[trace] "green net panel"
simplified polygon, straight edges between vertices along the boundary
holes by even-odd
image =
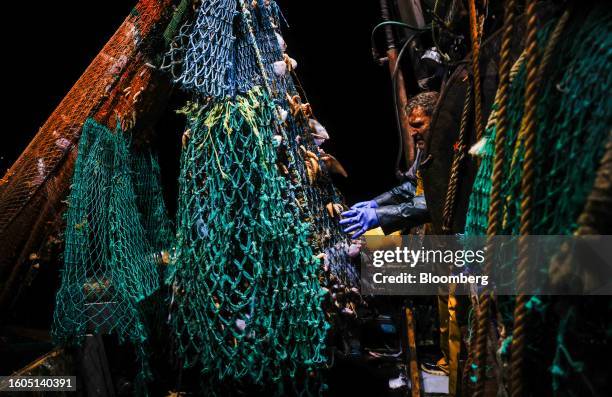
[[[61,344],[79,343],[86,334],[116,334],[121,342],[130,341],[135,345],[142,366],[141,377],[149,376],[144,343],[147,337],[141,306],[143,300],[157,290],[159,285],[159,275],[154,259],[155,250],[147,240],[146,233],[142,226],[132,179],[133,175],[126,136],[120,131],[114,132],[89,118],[84,125],[68,203],[67,222],[65,237],[64,267],[62,271],[61,286],[57,294],[52,333],[55,341]],[[148,198],[145,202],[156,202]],[[151,191],[149,195],[158,193]]]
[[[141,152],[133,153],[131,157],[131,164],[133,175],[133,183],[137,207],[141,216],[141,223],[144,229],[147,240],[157,253],[171,250],[174,242],[174,227],[170,219],[165,205],[161,183],[161,176],[159,164],[156,155],[149,150]]]
[[[306,220],[311,224],[313,249],[317,252],[324,252],[332,275],[346,285],[355,286],[359,284],[358,275],[347,254],[350,239],[341,230],[337,222],[339,218],[330,216],[326,208],[329,203],[343,204],[344,199],[333,183],[323,162],[318,162],[323,171],[313,183],[309,182],[308,172],[303,151],[305,149],[318,156],[323,152],[312,135],[312,129],[309,124],[311,117],[301,112],[293,112],[288,97],[299,98],[299,93],[294,80],[294,73],[279,74],[275,72],[274,64],[284,59],[285,50],[280,28],[282,21],[282,16],[276,2],[258,0],[256,6],[251,7],[248,14],[242,13],[238,16],[238,27],[236,35],[236,75],[238,87],[265,82],[258,64],[259,60],[264,68],[271,97],[279,110],[287,112],[286,120],[279,124],[279,133],[282,137],[281,151],[286,161],[289,180],[294,191],[302,219]],[[253,38],[249,34],[249,28],[253,29]]]
[[[612,58],[612,36],[610,32],[610,12],[592,11],[585,19],[577,18],[582,23],[570,23],[558,44],[542,82],[537,108],[536,181],[534,185],[533,234],[567,235],[575,231],[577,218],[581,211],[588,193],[592,187],[595,173],[603,151],[612,117],[608,110],[612,105],[612,100],[609,94],[612,84],[610,65]],[[518,234],[520,215],[520,190],[523,150],[522,141],[518,136],[523,110],[525,71],[523,66],[511,85],[508,110],[509,124],[504,164],[504,182],[502,186],[504,201],[502,227],[497,234]],[[470,235],[486,235],[495,131],[494,125],[489,131],[482,161],[474,186],[470,202],[466,231]],[[550,23],[540,34],[540,54],[546,44],[546,38],[551,29]],[[561,69],[554,65],[565,65]]]
[[[151,116],[152,108],[164,104],[167,90],[162,92],[165,85],[163,80],[158,79],[158,72],[146,64],[154,62],[151,56],[158,44],[159,34],[168,20],[173,0],[141,0],[136,2],[134,9],[108,41],[50,115],[18,159],[4,176],[0,176],[0,279],[4,280],[0,300],[15,296],[13,291],[26,279],[30,266],[25,264],[30,254],[46,246],[49,233],[54,234],[64,225],[60,215],[66,211],[63,202],[69,194],[70,179],[74,171],[76,149],[85,119],[92,117],[114,129],[116,118],[138,120],[138,124],[150,122],[143,114]],[[106,116],[100,113],[111,112]]]
[[[612,106],[610,94],[612,87],[612,36],[611,31],[612,13],[604,5],[589,9],[574,9],[542,78],[537,105],[535,182],[533,188],[533,235],[571,235],[576,229],[576,223],[593,186],[594,178],[608,139],[612,117],[609,110]],[[539,331],[529,333],[529,355],[525,356],[524,373],[532,379],[543,379],[552,374],[552,395],[582,395],[591,381],[585,376],[583,363],[574,357],[582,355],[583,350],[595,343],[594,333],[607,333],[605,323],[610,316],[605,310],[583,311],[583,321],[588,321],[589,325],[568,327],[568,323],[577,312],[576,307],[589,305],[583,299],[579,305],[566,303],[559,305],[560,297],[531,296],[526,306],[529,313],[530,329]],[[513,81],[509,93],[507,138],[505,152],[501,195],[503,199],[501,226],[497,234],[518,235],[520,226],[520,193],[524,148],[519,132],[524,107],[525,69],[524,64]],[[470,235],[486,235],[488,223],[488,210],[496,128],[494,124],[487,131],[488,138],[470,200],[466,231]],[[515,298],[506,296],[497,296],[496,305],[506,329],[512,329]],[[548,42],[548,36],[557,22],[553,19],[540,29],[538,39],[541,55]],[[545,332],[551,329],[560,306],[567,312],[559,321],[553,355],[547,341],[555,337]],[[504,362],[508,359],[511,335],[503,341],[501,352]],[[549,264],[543,262],[541,269],[531,269],[547,273]]]
[[[348,254],[349,240],[337,223],[339,217],[329,212],[331,204],[342,205],[342,198],[329,177],[311,127],[312,113],[295,108],[300,97],[291,72],[277,73],[278,65],[287,59],[280,31],[281,15],[275,1],[202,1],[194,23],[187,22],[176,37],[163,65],[199,102],[185,111],[189,119],[181,166],[176,261],[166,280],[172,285],[171,327],[176,334],[177,351],[186,367],[200,367],[210,382],[226,386],[237,380],[241,384],[290,385],[304,391],[312,378],[318,386],[318,369],[325,361],[324,342],[328,326],[322,306],[335,313],[345,310],[351,314],[349,297],[359,296],[349,289],[359,281]],[[208,38],[218,36],[232,43],[230,51],[222,51],[216,59],[210,59]],[[346,292],[332,303],[331,294],[323,294],[322,284],[332,291]],[[211,63],[227,65],[223,75],[205,67]],[[231,13],[233,20],[232,30],[227,29],[227,17]],[[201,86],[195,89],[183,82],[194,80]],[[312,168],[320,170],[314,178]]]
[[[256,86],[266,86],[278,112],[286,112],[285,121],[278,123],[277,135],[281,140],[279,157],[287,169],[287,178],[293,199],[289,202],[299,207],[299,218],[309,223],[312,231],[310,240],[314,250],[326,254],[330,272],[344,284],[354,286],[358,285],[358,276],[347,253],[350,240],[337,224],[338,218],[330,216],[327,209],[330,203],[343,204],[343,198],[330,179],[323,161],[319,161],[320,175],[314,183],[309,182],[304,154],[300,146],[319,157],[320,151],[313,138],[309,118],[301,113],[292,113],[288,97],[300,97],[291,73],[276,74],[274,64],[283,61],[285,48],[280,29],[282,16],[276,2],[260,0],[246,4],[248,13],[240,12],[242,1],[228,0],[208,0],[201,3],[195,22],[187,22],[181,28],[165,58],[161,69],[170,71],[179,85],[201,98],[212,96],[220,99],[225,95],[243,94]],[[215,58],[211,59],[212,47],[231,41],[231,51],[218,51]],[[225,23],[230,14],[233,19],[233,31]],[[224,37],[218,44],[210,43],[210,37]],[[216,73],[218,64],[226,65],[223,74]],[[196,90],[184,81],[195,81],[200,85]]]
[[[260,88],[253,88],[248,94],[230,99],[214,101],[204,106],[193,104],[185,109],[190,130],[190,138],[182,156],[179,199],[176,266],[172,275],[173,287],[171,324],[176,333],[179,355],[185,358],[185,366],[200,365],[210,380],[236,380],[257,384],[283,384],[284,380],[303,377],[326,360],[323,354],[327,326],[321,303],[324,294],[317,276],[320,261],[314,257],[308,241],[309,225],[300,221],[290,201],[288,182],[278,171],[272,119],[274,110],[272,102]]]

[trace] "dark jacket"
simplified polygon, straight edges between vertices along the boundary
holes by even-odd
[[[430,221],[430,216],[427,207],[424,195],[420,195],[416,196],[416,184],[412,179],[373,199],[378,205],[376,212],[381,228],[385,234],[389,234],[398,230],[409,229],[421,225]]]

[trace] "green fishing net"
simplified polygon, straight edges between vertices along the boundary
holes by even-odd
[[[595,175],[607,141],[612,118],[609,110],[612,106],[610,94],[612,87],[612,13],[604,5],[589,9],[573,10],[542,79],[536,108],[535,181],[533,186],[532,235],[572,235],[576,229],[578,217],[593,186]],[[610,315],[604,311],[583,312],[582,321],[590,323],[589,327],[567,328],[568,321],[576,312],[577,303],[573,301],[561,305],[559,297],[531,296],[526,306],[530,314],[530,329],[541,330],[529,333],[529,344],[524,373],[536,380],[552,375],[552,392],[556,395],[579,395],[593,386],[583,372],[586,366],[575,358],[588,346],[595,344],[593,334],[606,332],[605,321]],[[520,228],[520,192],[524,151],[523,141],[519,134],[523,113],[526,69],[523,64],[511,85],[509,93],[508,118],[501,196],[503,200],[501,226],[497,234],[518,235]],[[488,212],[496,125],[488,130],[481,163],[471,195],[465,233],[469,235],[485,235],[488,227]],[[511,329],[513,321],[514,296],[496,296],[496,304],[506,329]],[[539,53],[543,53],[556,20],[546,23],[538,33]],[[565,311],[565,316],[560,319],[556,336],[545,332],[553,328],[556,311]],[[543,262],[541,269],[531,269],[546,273],[549,264]],[[580,305],[587,306],[586,302],[596,303],[581,298]],[[556,345],[551,347],[548,342],[556,337]],[[504,341],[504,346],[509,346],[510,337]],[[600,302],[592,307],[602,307]],[[591,368],[591,375],[598,372]]]
[[[195,22],[184,24],[161,69],[170,69],[175,79],[200,102],[185,109],[189,126],[184,136],[177,221],[178,240],[175,264],[166,280],[173,288],[170,327],[176,335],[176,351],[184,366],[202,368],[208,391],[235,384],[256,384],[282,392],[282,386],[290,386],[302,393],[313,385],[320,391],[319,369],[325,361],[326,313],[355,312],[342,306],[356,294],[323,294],[324,289],[344,292],[357,283],[358,278],[348,256],[349,239],[340,230],[337,213],[343,201],[329,177],[313,134],[315,121],[310,106],[302,103],[291,72],[282,68],[286,61],[285,46],[280,34],[281,16],[275,1],[210,0],[201,3]],[[223,45],[206,39],[218,35],[233,42],[230,52],[214,47]],[[228,30],[226,14],[234,14],[232,30]],[[218,74],[212,64],[223,64],[224,75]],[[195,81],[198,89],[184,83]],[[193,60],[198,68],[183,59]]]
[[[210,96],[220,99],[227,95],[244,94],[255,86],[265,87],[270,98],[284,116],[277,134],[282,141],[280,158],[286,167],[286,176],[296,199],[291,202],[300,208],[299,219],[309,222],[311,226],[311,245],[316,252],[325,252],[328,271],[344,285],[359,286],[358,275],[347,253],[351,241],[338,224],[339,217],[330,213],[328,207],[333,204],[343,205],[343,198],[332,182],[324,162],[320,160],[323,151],[312,137],[314,116],[292,111],[291,100],[301,101],[293,72],[278,72],[279,62],[283,64],[286,49],[280,28],[283,19],[278,5],[274,1],[260,0],[249,2],[230,0],[206,0],[200,4],[194,21],[187,21],[181,28],[165,56],[161,69],[169,71],[177,84],[197,97],[206,98]],[[309,182],[305,151],[311,152],[316,158],[321,171],[315,181]],[[233,15],[233,25],[228,24],[228,15]]]
[[[154,249],[157,255],[163,251],[167,252],[172,249],[174,241],[174,227],[168,215],[163,196],[161,182],[161,174],[157,156],[149,150],[144,150],[132,154],[131,159],[132,175],[137,207],[141,216],[141,223],[144,229],[147,240]]]
[[[286,380],[304,378],[324,362],[324,343],[327,326],[321,304],[324,293],[317,275],[320,264],[309,244],[309,224],[300,221],[287,181],[280,173],[277,164],[273,121],[275,107],[264,91],[256,87],[246,94],[230,98],[214,100],[206,104],[191,104],[184,111],[188,119],[188,142],[182,153],[178,215],[177,250],[175,269],[168,279],[172,282],[171,327],[176,333],[177,350],[188,368],[199,364],[211,382],[236,380],[248,384],[283,385]]]
[[[150,377],[144,345],[148,334],[143,311],[144,300],[159,288],[160,276],[155,262],[156,250],[169,248],[171,241],[170,225],[165,211],[158,178],[158,164],[150,153],[130,157],[128,138],[121,130],[113,131],[89,118],[84,124],[68,204],[64,259],[60,288],[57,294],[53,325],[53,338],[60,344],[78,344],[86,334],[115,334],[121,342],[130,341],[134,345],[141,365],[140,380]]]
[[[610,72],[610,62],[612,58],[612,36],[610,32],[610,12],[592,12],[579,23],[570,23],[559,42],[542,81],[537,108],[537,137],[535,151],[536,155],[533,212],[533,234],[565,235],[572,234],[576,227],[576,221],[583,208],[584,202],[593,185],[594,175],[603,152],[611,120],[609,110],[612,104],[609,93],[612,87],[612,76]],[[519,228],[521,195],[520,188],[524,148],[518,134],[523,112],[525,71],[523,65],[513,82],[510,91],[508,111],[509,126],[506,141],[502,195],[504,201],[502,224],[498,234],[518,234]],[[488,211],[495,136],[495,124],[487,133],[488,137],[479,171],[472,192],[467,220],[466,235],[485,235],[488,224]],[[546,39],[554,24],[549,24],[539,32],[540,55],[546,44]]]

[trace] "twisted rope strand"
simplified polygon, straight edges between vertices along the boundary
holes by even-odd
[[[450,172],[449,182],[443,212],[443,230],[446,234],[451,232],[454,215],[454,211],[459,179],[459,169],[466,155],[466,134],[467,126],[470,114],[470,107],[472,100],[472,86],[468,83],[465,96],[464,104],[457,143]]]
[[[531,231],[532,191],[535,178],[535,153],[536,127],[535,123],[538,91],[542,78],[569,18],[570,10],[566,10],[558,21],[546,47],[539,65],[537,63],[536,18],[534,5],[530,3],[527,9],[528,20],[527,53],[527,70],[525,100],[525,114],[521,134],[524,140],[525,154],[521,184],[522,199],[521,203],[520,236],[529,235]],[[523,294],[527,278],[528,246],[522,238],[519,242],[519,259],[517,273],[517,296],[514,316],[515,320],[511,357],[511,393],[513,397],[522,395],[522,376],[521,371],[526,333],[525,329],[527,318],[526,304],[528,297]]]
[[[538,64],[537,29],[536,0],[528,0],[526,9],[527,25],[526,50],[526,81],[524,111],[522,126],[525,153],[522,171],[521,188],[521,204],[520,229],[519,233],[521,237],[529,236],[532,229],[532,215],[533,185],[535,177],[536,106],[537,102],[539,69]],[[527,282],[528,246],[525,238],[520,238],[519,243],[517,278],[517,294],[514,315],[514,325],[511,355],[511,397],[518,397],[523,394],[522,371],[523,356],[525,345],[527,318],[526,304],[529,298],[523,293]]]
[[[481,90],[480,67],[479,63],[480,59],[480,30],[478,26],[478,18],[475,4],[475,0],[469,0],[470,34],[471,32],[472,46],[472,64],[474,84],[475,112],[475,127],[478,141],[482,138],[484,128],[483,128],[482,105]]]
[[[490,274],[492,267],[492,249],[493,238],[499,229],[498,223],[502,201],[500,192],[503,176],[504,150],[508,125],[507,110],[509,95],[511,60],[510,54],[513,29],[513,23],[515,18],[516,0],[511,0],[506,3],[503,32],[500,52],[499,85],[497,94],[499,98],[499,106],[496,112],[496,127],[494,160],[492,176],[492,184],[488,217],[487,244],[485,267],[485,274]],[[474,396],[483,396],[485,383],[485,372],[487,345],[487,332],[489,328],[490,294],[485,288],[479,299],[479,309],[477,313],[477,328],[474,358],[476,369],[477,381]]]

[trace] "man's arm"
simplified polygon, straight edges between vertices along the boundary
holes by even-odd
[[[425,197],[421,195],[415,197],[411,200],[406,201],[398,204],[390,205],[385,205],[375,209],[379,224],[385,234],[389,234],[398,230],[407,229],[421,225],[430,221],[430,215],[426,205]]]
[[[395,205],[399,205],[403,203],[408,203],[415,197],[416,189],[416,185],[413,181],[409,180],[394,188],[389,191],[382,194],[373,199],[379,207],[386,206]]]

